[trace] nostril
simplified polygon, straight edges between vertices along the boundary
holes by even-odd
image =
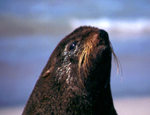
[[[103,41],[101,38],[99,42],[102,43]]]
[[[99,34],[101,38],[106,39],[108,39],[108,35],[106,31],[104,30],[99,30]]]

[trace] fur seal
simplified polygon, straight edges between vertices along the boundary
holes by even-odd
[[[108,33],[104,30],[93,27],[88,26],[84,26],[76,29],[71,33],[64,38],[60,42],[55,49],[49,59],[35,86],[23,111],[23,115],[117,115],[117,114],[114,108],[113,103],[110,86],[111,61],[111,56],[112,54],[116,57],[113,51],[109,38]]]

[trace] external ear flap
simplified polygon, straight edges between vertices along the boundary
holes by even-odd
[[[50,69],[49,69],[41,76],[44,78],[49,76],[53,70],[54,68],[54,66],[51,66]]]
[[[47,70],[43,75],[43,79],[44,78],[50,75],[51,69]]]
[[[43,75],[42,74],[43,78],[47,77],[51,74],[54,69],[54,66],[51,66],[50,69],[48,69]]]

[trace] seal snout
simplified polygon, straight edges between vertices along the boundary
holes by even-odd
[[[100,44],[109,45],[109,40],[108,33],[104,30],[99,30],[100,42]]]
[[[108,39],[108,33],[104,30],[99,30],[99,34],[101,38],[106,39]]]

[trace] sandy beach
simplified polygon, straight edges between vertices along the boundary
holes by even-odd
[[[150,115],[150,97],[145,97],[141,98],[133,98],[125,99],[127,98],[123,99],[118,99],[114,100],[114,104],[117,111],[118,115]]]
[[[128,98],[120,99],[114,99],[114,104],[117,111],[118,115],[150,115],[150,97],[143,97],[141,98],[130,98],[126,99]],[[24,107],[22,106],[18,107],[4,108],[0,108],[0,115],[21,115],[22,112]]]

